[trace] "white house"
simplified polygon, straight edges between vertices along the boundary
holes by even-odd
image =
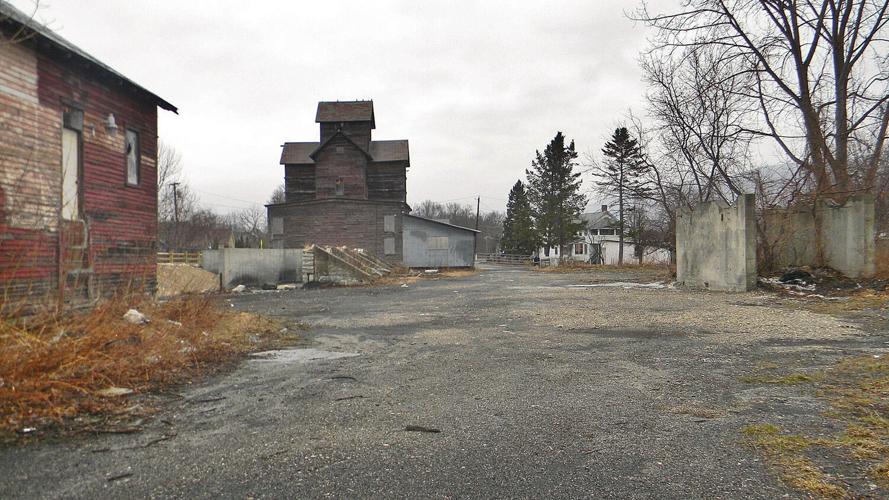
[[[551,262],[565,259],[596,264],[614,265],[618,264],[620,246],[618,224],[618,219],[609,213],[606,205],[602,205],[602,211],[581,214],[580,218],[584,223],[585,227],[577,239],[566,248],[566,254],[560,256],[558,247],[539,248],[538,255],[541,260],[549,259]],[[670,264],[670,252],[662,248],[646,246],[641,249],[644,264]],[[638,263],[637,246],[634,239],[624,236],[624,263]]]

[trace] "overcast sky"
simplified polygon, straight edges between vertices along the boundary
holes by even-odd
[[[508,191],[532,160],[535,149],[542,149],[559,129],[576,142],[580,152],[599,149],[628,108],[641,109],[643,89],[636,57],[645,44],[645,29],[624,18],[624,10],[636,6],[630,0],[524,1],[286,1],[274,2],[150,0],[136,1],[88,0],[42,0],[38,18],[91,54],[179,107],[179,116],[159,109],[159,136],[182,154],[189,183],[197,190],[203,203],[220,211],[265,202],[276,185],[283,183],[283,167],[279,165],[280,145],[286,141],[310,141],[319,138],[314,116],[318,100],[374,99],[376,122],[375,139],[409,139],[412,165],[408,173],[408,202],[415,204],[425,199],[471,203],[481,194],[483,208],[504,210]],[[32,0],[13,0],[23,11],[31,8]]]

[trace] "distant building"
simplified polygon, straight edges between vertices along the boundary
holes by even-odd
[[[406,172],[410,164],[408,140],[374,141],[371,136],[375,123],[373,101],[350,101],[346,102],[319,102],[315,120],[320,126],[320,140],[316,142],[289,142],[284,144],[280,162],[285,168],[285,203],[268,205],[271,246],[277,248],[300,248],[308,244],[344,246],[364,249],[388,260],[401,261],[401,213],[411,210],[406,201]]]
[[[407,214],[403,214],[403,265],[410,267],[442,267],[453,268],[474,266],[475,239],[478,231],[455,225],[436,219],[428,219]]]
[[[559,255],[559,249],[555,247],[539,248],[538,255],[541,259],[561,260],[565,259],[595,264],[614,265],[618,264],[620,247],[619,220],[608,211],[607,205],[602,205],[601,211],[581,214],[580,219],[584,224],[584,229],[578,236],[567,248],[566,255]],[[670,252],[665,249],[653,247],[638,247],[634,239],[624,236],[624,263],[638,263],[638,252],[642,253],[643,263],[670,263]]]
[[[80,303],[125,289],[153,292],[156,281],[157,198],[156,165],[157,131],[157,107],[175,112],[177,108],[114,70],[5,2],[0,1],[0,289],[6,302],[26,299],[35,306],[46,299]]]

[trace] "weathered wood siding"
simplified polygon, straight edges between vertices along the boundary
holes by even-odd
[[[78,271],[78,280],[67,277],[68,284],[83,287],[74,294],[114,293],[124,287],[154,291],[156,269],[157,200],[156,183],[157,111],[153,102],[129,92],[115,81],[101,80],[76,61],[26,43],[0,45],[0,214],[0,287],[7,292],[6,301],[28,297],[32,301],[46,296],[58,287],[60,234],[68,255],[71,245],[86,246],[85,255],[63,258]],[[63,114],[68,109],[83,110],[81,193],[82,224],[58,225],[61,190],[61,142]],[[138,131],[140,139],[140,168],[138,186],[126,185],[125,132],[127,128]],[[114,114],[119,129],[115,136],[106,132],[105,123],[110,112]]]

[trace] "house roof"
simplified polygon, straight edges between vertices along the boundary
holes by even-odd
[[[614,223],[615,219],[609,212],[600,211],[598,212],[585,213],[580,215],[580,220],[584,222],[587,228],[591,229],[608,228]]]
[[[374,161],[380,162],[391,161],[409,161],[409,148],[407,140],[396,140],[392,141],[372,141],[370,144],[370,155]],[[317,142],[289,142],[282,145],[282,151],[280,164],[315,164],[311,156],[322,144]]]
[[[431,223],[450,227],[458,229],[472,232],[476,233],[480,233],[481,231],[473,229],[455,225],[437,220],[418,216],[409,214],[410,213],[404,213],[403,216],[425,221]]]
[[[330,122],[359,122],[368,121],[372,122],[371,127],[375,129],[373,105],[373,101],[323,101],[318,103],[315,122],[317,123]]]
[[[81,61],[110,77],[146,96],[153,101],[161,108],[178,114],[177,107],[129,79],[59,35],[44,25],[38,22],[31,16],[17,9],[7,2],[0,0],[0,24],[11,24],[17,27],[22,27],[26,30],[22,35],[26,38],[34,38],[39,46],[48,47],[60,51]]]

